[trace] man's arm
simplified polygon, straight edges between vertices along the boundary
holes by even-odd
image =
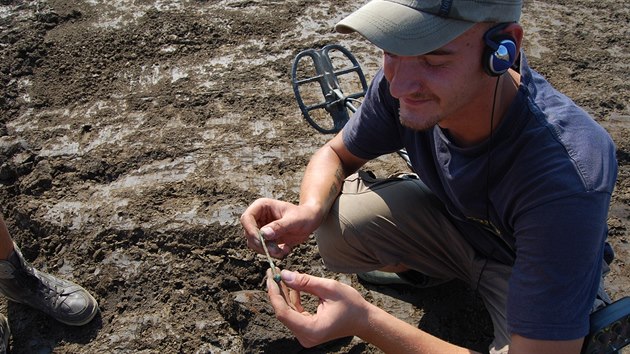
[[[515,334],[511,336],[510,354],[527,354],[531,353],[544,354],[580,354],[584,338],[581,338],[573,340],[558,341],[544,340],[539,340],[529,339]]]
[[[363,327],[363,332],[357,334],[360,338],[376,346],[386,353],[476,353],[476,352],[447,342],[407,323],[395,317],[383,310],[373,305],[369,305],[369,312],[367,325]]]
[[[300,205],[311,209],[317,215],[316,219],[319,223],[326,216],[330,208],[340,191],[345,178],[356,171],[368,161],[361,159],[349,152],[344,143],[342,137],[342,132],[340,132],[330,141],[316,152],[311,159],[305,171],[301,186],[300,197]]]
[[[378,347],[386,353],[474,353],[473,351],[451,344],[427,333],[391,315],[367,301],[352,287],[333,280],[282,270],[282,280],[290,289],[290,296],[283,297],[277,283],[272,278],[272,273],[269,269],[267,281],[268,294],[277,318],[291,330],[302,345],[308,348],[335,339],[350,336],[357,336]],[[303,310],[299,301],[301,292],[310,293],[320,298],[316,313],[310,313]],[[294,301],[297,306],[291,307],[286,301]]]
[[[282,296],[280,289],[268,269],[267,289],[269,297],[277,318],[291,330],[301,344],[306,347],[312,347],[334,339],[350,336],[356,336],[376,346],[386,353],[476,353],[471,350],[454,345],[421,330],[395,317],[364,299],[354,288],[333,280],[285,270],[282,271],[282,281],[289,287],[290,297]],[[542,354],[550,353],[557,354],[580,354],[583,339],[563,341],[550,341],[529,339],[513,334],[509,354],[531,353]],[[301,292],[313,294],[319,298],[319,305],[316,313],[305,312],[300,303]],[[289,306],[287,301],[293,301],[294,307]]]
[[[474,353],[474,351],[453,345],[416,328],[405,322],[392,316],[376,306],[371,307],[369,325],[366,332],[358,335],[361,339],[373,344],[386,353]],[[580,354],[583,338],[573,340],[561,341],[533,340],[517,335],[512,335],[509,354]]]

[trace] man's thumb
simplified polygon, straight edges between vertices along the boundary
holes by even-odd
[[[287,285],[295,283],[298,273],[284,269],[282,270],[281,271],[281,275],[282,279]]]
[[[324,283],[331,280],[312,276],[307,274],[291,271],[284,269],[281,272],[282,281],[289,287],[295,290],[300,291],[304,291],[312,294],[318,296],[322,295],[320,294],[324,289]]]
[[[273,240],[276,238],[277,238],[275,230],[271,227],[271,224],[264,226],[260,229],[260,231],[265,239],[268,240]]]

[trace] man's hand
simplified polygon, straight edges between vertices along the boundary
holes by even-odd
[[[267,270],[267,285],[269,298],[278,318],[285,326],[291,330],[301,344],[308,348],[334,339],[356,335],[360,332],[360,324],[366,324],[369,304],[354,288],[330,279],[321,278],[282,269],[282,281],[280,285],[274,281],[271,270]],[[319,297],[319,303],[316,314],[312,314],[304,310],[300,300],[301,290]],[[288,286],[288,296],[281,290],[282,282]]]
[[[298,206],[290,203],[272,199],[262,198],[253,202],[245,211],[241,216],[240,220],[244,230],[244,234],[247,240],[247,246],[259,253],[263,255],[264,251],[258,235],[262,231],[268,250],[271,256],[277,258],[283,258],[290,253],[291,249],[295,246],[306,241],[310,235],[318,226],[316,213],[304,206]]]
[[[453,345],[429,334],[393,316],[366,301],[354,288],[336,281],[285,270],[281,271],[282,280],[279,284],[274,281],[270,269],[267,273],[267,285],[269,298],[277,317],[295,336],[302,346],[309,348],[334,339],[351,336],[357,336],[379,348],[386,353],[474,353],[473,351]],[[300,300],[301,291],[318,296],[319,304],[315,314],[305,311]]]

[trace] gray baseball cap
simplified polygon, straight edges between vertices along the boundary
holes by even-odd
[[[342,20],[335,26],[335,30],[340,33],[358,32],[376,46],[388,52],[399,55],[408,56],[425,54],[441,47],[454,39],[472,27],[475,23],[484,22],[516,22],[520,19],[522,0],[372,0]]]

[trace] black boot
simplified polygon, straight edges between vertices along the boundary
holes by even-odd
[[[357,273],[358,278],[374,285],[406,285],[418,288],[427,288],[443,284],[451,280],[445,279],[432,278],[414,270],[409,270],[395,273],[376,270],[363,273]]]
[[[25,261],[18,247],[15,245],[15,250],[8,260],[0,260],[0,293],[12,301],[28,305],[45,313],[65,324],[77,326],[84,325],[91,321],[98,311],[98,305],[95,299],[84,289],[75,283],[57,278],[49,274],[38,271]]]

